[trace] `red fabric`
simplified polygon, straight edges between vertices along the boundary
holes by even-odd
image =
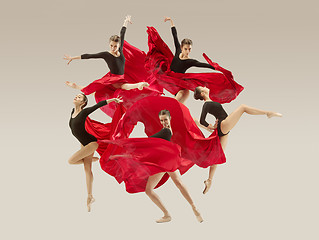
[[[107,149],[101,157],[100,162],[101,167],[104,171],[113,176],[120,183],[124,181],[126,186],[126,192],[133,193],[145,191],[146,184],[149,177],[157,173],[164,172],[170,172],[178,170],[183,174],[194,165],[194,163],[202,167],[207,167],[216,164],[221,164],[226,161],[216,131],[207,139],[198,128],[192,118],[187,108],[182,104],[172,98],[164,97],[147,97],[135,103],[125,114],[118,123],[117,127],[110,140],[104,141],[109,144]],[[164,109],[170,110],[171,116],[171,123],[173,134],[170,142],[159,138],[128,138],[134,127],[139,121],[145,124],[145,133],[149,136],[154,134],[162,129],[158,116],[159,111]],[[158,187],[165,183],[169,177],[166,173],[157,186]]]
[[[96,137],[98,141],[98,149],[96,150],[99,154],[101,157],[105,151],[106,150],[108,145],[107,143],[102,141],[103,140],[111,139],[110,138],[114,132],[118,123],[122,116],[125,112],[125,109],[122,104],[120,106],[119,104],[115,112],[111,123],[102,123],[94,120],[88,117],[87,118],[85,124],[86,131]]]
[[[173,133],[171,141],[181,147],[181,157],[190,161],[201,167],[205,168],[214,164],[223,164],[226,160],[224,153],[221,147],[218,135],[216,129],[207,139],[196,125],[187,107],[172,98],[166,97],[147,97],[137,102],[129,109],[119,122],[117,127],[111,139],[114,140],[128,138],[134,127],[137,123],[139,121],[143,123],[145,127],[145,132],[147,136],[150,136],[161,130],[162,126],[159,121],[158,114],[161,110],[166,109],[170,111],[171,115],[171,124]],[[188,168],[179,167],[181,173],[184,173]],[[150,148],[145,151],[152,151]]]
[[[163,90],[161,86],[153,79],[150,76],[146,71],[144,67],[146,54],[142,51],[136,48],[125,41],[123,48],[123,53],[125,57],[125,71],[124,75],[119,75],[108,73],[103,77],[93,82],[81,90],[85,95],[91,94],[95,92],[95,96],[96,102],[115,97],[122,96],[124,101],[123,102],[125,108],[129,108],[135,102],[147,96],[158,96],[162,94]],[[143,82],[143,81],[147,82],[151,85],[142,89],[141,91],[137,89],[127,90],[119,89],[115,88],[112,84],[134,83]],[[102,107],[101,110],[111,117],[113,117],[116,108],[116,104],[117,103],[113,102],[109,104]]]
[[[213,63],[204,53],[204,56],[210,65],[214,66],[216,70],[221,72],[197,73],[176,73],[170,70],[170,65],[174,56],[166,44],[162,39],[154,27],[148,27],[147,34],[148,32],[148,41],[149,51],[147,54],[145,68],[152,73],[152,80],[156,79],[158,83],[171,93],[175,95],[179,91],[183,89],[187,89],[194,91],[197,86],[204,86],[210,89],[210,98],[214,101],[221,103],[228,103],[235,99],[244,88],[234,81],[233,77],[231,72],[221,67],[217,63]]]
[[[169,176],[166,172],[174,172],[180,167],[182,166],[182,162],[188,163],[188,168],[192,166],[188,161],[182,159],[180,155],[180,147],[177,145],[166,140],[155,138],[129,138],[125,139],[121,139],[110,141],[104,141],[110,145],[100,159],[100,163],[103,170],[112,176],[120,183],[125,181],[126,191],[130,193],[144,192],[149,177],[158,173],[165,172],[165,174],[155,188],[157,188],[162,185],[168,180]]]

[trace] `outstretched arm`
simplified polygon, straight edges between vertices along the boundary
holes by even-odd
[[[63,58],[63,59],[68,61],[67,65],[68,64],[69,65],[71,61],[77,59],[81,59],[81,56],[78,56],[72,57],[66,54],[65,54]]]
[[[71,57],[71,56],[65,54],[63,59],[68,60],[68,64],[67,62],[68,66],[72,60],[79,59],[84,59],[97,58],[95,59],[99,58],[103,58],[104,60],[105,56],[105,53],[107,52],[99,52],[101,53],[91,54],[83,54],[80,56]]]
[[[192,65],[196,67],[207,68],[209,68],[215,70],[215,68],[209,64],[207,63],[203,63],[196,60],[193,60],[193,64]]]
[[[114,102],[118,103],[123,102],[122,97],[116,97],[118,98],[114,98],[106,100],[101,101],[91,107],[89,107],[85,108],[85,109],[87,113],[88,114],[89,114],[101,107],[108,104],[112,102]]]
[[[174,45],[175,45],[176,52],[179,51],[180,51],[180,45],[177,35],[177,31],[172,19],[169,17],[165,17],[164,22],[170,21],[171,25],[171,29],[174,41]]]

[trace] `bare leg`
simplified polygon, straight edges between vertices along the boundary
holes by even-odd
[[[94,152],[98,147],[98,143],[96,142],[91,142],[72,155],[68,161],[71,164],[79,164],[83,163],[83,160],[84,158],[89,156],[94,153]]]
[[[180,175],[178,171],[174,171],[176,172],[169,172],[169,174],[172,179],[174,183],[191,206],[196,217],[199,222],[203,222],[203,220],[200,214],[196,208],[196,207],[188,191],[184,184],[182,183]]]
[[[267,115],[268,119],[269,118],[276,116],[279,117],[283,116],[279,113],[268,111],[261,110],[256,108],[250,107],[246,105],[243,104],[239,107],[225,119],[221,122],[221,131],[224,133],[226,133],[230,131],[237,123],[244,112],[251,115]]]
[[[114,84],[113,86],[117,88],[120,88],[126,90],[136,89],[136,88],[140,90],[141,90],[145,87],[147,87],[150,85],[146,82],[138,82],[140,83],[131,84],[127,83],[123,84],[118,84],[120,85]]]
[[[159,173],[149,177],[146,187],[145,192],[152,201],[163,211],[164,215],[162,218],[156,221],[158,223],[169,222],[171,219],[170,215],[165,207],[161,201],[159,197],[154,191],[155,186],[156,186],[161,179],[165,173]]]
[[[184,103],[188,97],[189,95],[189,90],[187,89],[182,89],[184,90],[180,90],[177,94],[175,98],[176,100],[184,104]]]
[[[84,158],[84,168],[86,176],[87,192],[88,192],[87,203],[88,212],[92,211],[91,210],[91,205],[95,200],[93,197],[92,193],[93,181],[93,174],[91,169],[92,167],[92,161],[93,153],[89,156]]]
[[[207,180],[204,181],[205,187],[203,193],[204,194],[206,194],[209,190],[211,186],[213,177],[217,168],[217,164],[213,164],[215,165],[210,166],[209,172],[209,176]],[[228,135],[224,135],[226,136],[219,137],[222,148],[224,152],[227,144],[228,139]]]
[[[78,84],[72,82],[66,81],[66,83],[65,81],[66,85],[70,87],[75,89],[80,90],[84,87],[83,86],[77,85]]]

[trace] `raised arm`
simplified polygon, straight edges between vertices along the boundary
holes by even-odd
[[[121,43],[119,49],[122,50],[123,50],[123,49],[125,34],[128,23],[132,24],[131,20],[131,16],[129,15],[128,14],[125,18],[123,25],[120,32],[120,39]]]
[[[180,50],[180,45],[177,35],[177,31],[172,19],[169,17],[165,17],[164,22],[170,21],[171,25],[171,29],[174,41],[174,45],[175,45],[176,52]]]

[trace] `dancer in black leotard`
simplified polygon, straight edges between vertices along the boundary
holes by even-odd
[[[172,19],[169,17],[164,18],[164,22],[170,21],[171,25],[172,34],[174,39],[175,50],[175,54],[170,66],[170,69],[175,72],[180,73],[184,73],[191,67],[196,67],[209,68],[215,70],[215,68],[209,64],[207,63],[203,63],[189,57],[192,47],[192,40],[191,40],[187,38],[183,39],[180,45],[177,35],[177,31]],[[176,99],[182,103],[184,103],[187,98],[188,98],[189,94],[189,90],[188,89],[184,89],[179,91],[176,95]]]
[[[162,223],[171,221],[171,217],[168,211],[165,207],[161,201],[159,197],[154,191],[154,189],[159,182],[162,178],[166,172],[162,172],[156,174],[149,177],[146,185],[145,192],[149,197],[163,212],[164,216],[156,221],[158,223]],[[196,217],[199,222],[202,222],[203,220],[192,199],[187,189],[182,182],[180,176],[180,174],[177,169],[175,172],[168,172],[174,183],[191,206]],[[149,137],[157,138],[161,138],[165,140],[170,141],[172,134],[171,126],[170,122],[171,118],[169,110],[162,110],[159,114],[159,118],[162,125],[163,125],[163,129],[157,133]]]
[[[93,158],[93,154],[98,147],[97,139],[92,135],[88,133],[85,129],[85,122],[88,115],[97,109],[113,101],[118,103],[123,101],[121,98],[115,98],[102,101],[91,107],[84,108],[87,104],[87,97],[81,93],[76,96],[73,101],[75,107],[72,111],[69,123],[72,133],[79,141],[81,144],[81,149],[72,155],[68,161],[71,164],[84,164],[84,167],[86,175],[86,180],[88,195],[87,202],[88,212],[91,208],[91,205],[94,201],[92,191],[93,175],[91,169],[92,161],[99,159],[97,158]]]
[[[72,60],[79,59],[104,59],[110,69],[110,73],[116,75],[120,76],[124,74],[125,60],[124,56],[123,51],[124,38],[127,26],[128,23],[132,23],[131,20],[131,16],[127,15],[125,19],[123,26],[120,32],[120,37],[116,35],[111,36],[109,40],[110,51],[106,51],[95,54],[83,54],[79,56],[72,57],[66,54],[63,59],[68,60],[68,65]],[[120,88],[125,90],[129,90],[137,88],[141,90],[145,87],[150,85],[146,82],[134,83],[135,84],[126,83],[122,83],[114,83],[111,85],[115,88]],[[71,87],[79,90],[83,90],[84,86],[81,86],[71,82],[67,81],[66,84]],[[90,88],[83,91],[86,95],[87,94],[91,93],[94,86]]]
[[[200,121],[195,120],[198,126],[202,127],[211,132],[217,128],[218,134],[222,148],[225,152],[229,131],[236,125],[243,113],[246,113],[252,115],[267,115],[268,118],[275,117],[282,117],[282,114],[270,111],[266,111],[247,106],[243,104],[228,116],[220,103],[214,102],[209,98],[209,89],[205,87],[200,86],[195,88],[194,95],[195,100],[205,100],[202,111]],[[217,165],[212,165],[209,171],[209,175],[208,180],[204,181],[205,187],[203,193],[206,194],[211,186],[212,179],[216,170]],[[214,125],[210,124],[205,121],[207,113],[211,114],[217,119]]]

